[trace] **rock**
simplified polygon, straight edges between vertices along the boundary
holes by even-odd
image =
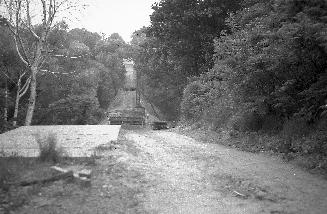
[[[91,185],[91,180],[85,177],[78,177],[80,178],[76,179],[76,182],[83,187],[90,187]]]
[[[84,169],[78,172],[79,177],[81,177],[82,179],[82,177],[90,179],[88,178],[92,178],[91,177],[92,170]]]
[[[80,184],[80,185],[84,187],[88,187],[91,186],[91,179],[90,181],[92,171],[87,169],[83,169],[83,170],[76,172],[78,173],[73,173],[73,177],[75,181],[76,182]],[[50,168],[60,172],[66,172],[69,170],[65,169],[55,166],[53,166]]]

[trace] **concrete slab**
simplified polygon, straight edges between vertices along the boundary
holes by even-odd
[[[58,147],[62,148],[65,154],[70,157],[88,157],[92,155],[95,147],[108,143],[111,141],[116,141],[121,127],[120,125],[60,125],[56,126],[23,126],[0,135],[0,156],[11,156],[11,155],[27,157],[37,157],[39,154],[39,147],[36,141],[36,136],[38,135],[43,138],[51,134],[56,135]]]

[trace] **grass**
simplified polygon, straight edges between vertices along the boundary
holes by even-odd
[[[180,130],[177,131],[201,141],[209,143],[217,143],[244,151],[255,153],[264,152],[271,155],[272,154],[280,157],[310,172],[320,174],[327,178],[327,157],[326,153],[327,149],[326,144],[326,136],[325,131],[319,142],[317,139],[317,135],[315,135],[314,139],[306,138],[302,139],[298,138],[285,139],[285,136],[277,135],[278,134],[271,135],[253,132],[245,133],[238,132],[237,134],[230,135],[225,137],[222,132],[211,131],[207,129],[193,128],[194,129]],[[326,146],[324,148],[320,145]],[[306,145],[309,148],[305,148]]]
[[[59,163],[63,168],[71,166],[92,166],[92,168],[97,165],[98,158],[100,157],[95,153],[89,157],[74,158],[70,157],[66,157],[64,151],[58,145],[58,140],[56,134],[49,133],[41,138],[41,135],[36,135],[35,138],[39,147],[39,157],[29,158],[15,156],[5,157],[1,157],[1,150],[0,153],[0,213],[14,213],[26,207],[34,207],[29,205],[35,198],[43,198],[46,202],[47,198],[43,196],[48,194],[53,195],[52,199],[62,195],[71,195],[73,191],[83,195],[85,194],[76,183],[72,183],[62,180],[45,185],[39,184],[23,187],[14,184],[20,182],[44,178],[53,176],[55,172],[50,167],[55,163]],[[115,142],[111,142],[107,145],[98,147],[99,152],[115,149],[112,147]],[[40,212],[44,214],[48,212]]]
[[[15,185],[11,185],[22,181],[26,181],[50,177],[57,173],[49,168],[53,165],[52,160],[50,162],[46,161],[42,161],[39,157],[35,158],[29,158],[19,157],[0,157],[0,213],[15,213],[25,206],[29,206],[30,202],[35,198],[42,198],[45,192],[48,194],[56,194],[60,192],[63,194],[71,194],[72,190],[79,192],[79,187],[74,183],[66,182],[62,180],[56,182],[43,185],[41,184],[37,184],[24,187]],[[69,158],[60,160],[60,165],[69,166],[83,165],[88,166],[95,166],[96,157],[89,157],[87,158]],[[44,214],[48,212],[40,212]]]
[[[25,158],[15,156],[17,157],[0,157],[0,213],[9,213],[18,209],[29,202],[32,195],[36,195],[40,192],[41,186],[39,185],[35,185],[27,187],[22,188],[14,185],[9,184],[25,180],[36,178],[41,176],[45,176],[50,173],[49,168],[49,164],[40,162],[35,158]]]

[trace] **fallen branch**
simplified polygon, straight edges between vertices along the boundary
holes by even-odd
[[[235,195],[237,196],[245,198],[248,196],[246,195],[241,193],[234,190],[233,193],[237,194]]]

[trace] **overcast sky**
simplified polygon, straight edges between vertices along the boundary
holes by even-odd
[[[78,18],[70,21],[70,28],[85,28],[93,32],[104,33],[108,35],[115,33],[119,33],[127,43],[131,40],[130,36],[134,31],[139,29],[144,26],[148,26],[150,24],[150,20],[149,16],[152,12],[151,5],[158,0],[89,0],[89,6],[80,14]]]

